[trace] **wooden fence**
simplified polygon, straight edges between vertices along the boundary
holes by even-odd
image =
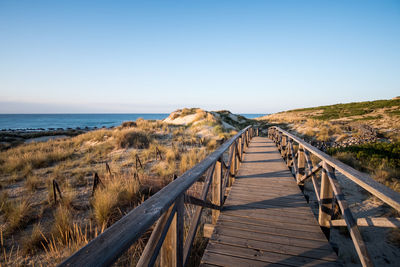
[[[400,218],[358,218],[357,220],[354,218],[342,192],[341,187],[335,175],[336,169],[346,177],[398,211],[400,211],[400,194],[377,182],[365,173],[362,173],[335,159],[307,143],[301,139],[278,127],[270,127],[268,131],[269,136],[276,144],[287,164],[290,168],[298,184],[302,185],[306,179],[311,178],[319,205],[318,220],[319,224],[327,230],[333,226],[347,226],[357,253],[363,266],[373,266],[368,252],[359,230],[357,226],[395,227],[400,228]],[[340,212],[344,219],[335,220],[331,218],[337,204]],[[311,154],[318,158],[319,162],[314,167],[311,158]],[[321,178],[319,184],[316,175],[320,169],[321,170]]]
[[[113,263],[155,223],[156,224],[148,241],[137,266],[153,266],[160,254],[160,266],[184,266],[188,261],[192,247],[199,225],[203,208],[212,208],[212,220],[215,224],[219,214],[219,210],[223,205],[226,188],[230,186],[242,160],[243,152],[256,132],[252,127],[248,126],[222,145],[215,151],[194,167],[186,172],[112,225],[100,235],[63,262],[60,266],[107,266]],[[188,232],[184,239],[184,202],[196,205],[195,211],[190,223]],[[196,182],[204,178],[203,186],[200,199],[186,194],[187,190]],[[211,201],[206,200],[209,190],[211,194]],[[227,161],[223,160],[226,152],[228,153]]]

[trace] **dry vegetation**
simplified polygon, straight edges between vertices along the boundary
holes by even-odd
[[[391,100],[383,100],[334,105],[286,111],[259,118],[270,124],[281,124],[285,128],[304,138],[312,144],[325,151],[347,164],[361,171],[368,172],[378,181],[390,187],[395,190],[399,191],[400,173],[400,157],[399,153],[400,139],[400,115],[398,111],[400,108],[400,99],[396,98]]]
[[[89,132],[73,137],[38,143],[23,144],[0,152],[0,186],[1,260],[1,264],[24,265],[55,265],[95,237],[137,205],[173,180],[174,175],[178,176],[195,165],[227,138],[237,132],[220,126],[220,119],[210,115],[212,113],[195,110],[183,110],[183,114],[196,114],[198,120],[205,118],[211,129],[200,125],[170,125],[161,121],[150,121],[139,119],[135,122],[127,122],[114,129],[102,129]],[[135,257],[127,259],[121,259],[122,265],[133,264],[144,247],[146,236],[131,249]],[[55,204],[53,192],[53,180],[57,180],[62,196]],[[98,173],[100,181],[93,193],[94,173]],[[144,167],[136,166],[136,155]],[[105,161],[110,167],[110,173],[106,168]],[[162,159],[155,151],[160,151]],[[203,129],[207,129],[206,136]]]
[[[277,113],[259,118],[259,120],[265,121],[272,124],[284,124],[290,129],[310,140],[315,140],[327,142],[342,142],[348,139],[358,139],[366,138],[366,132],[370,131],[379,138],[384,138],[390,141],[400,141],[400,98],[396,98],[391,100],[382,100],[352,103],[293,110]]]

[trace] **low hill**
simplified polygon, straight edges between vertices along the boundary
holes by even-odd
[[[399,140],[400,132],[400,98],[397,97],[389,100],[381,100],[349,103],[298,109],[281,112],[258,118],[260,120],[276,124],[286,124],[288,128],[294,130],[299,134],[314,140],[326,142],[331,142],[333,146],[338,145],[347,145],[375,141],[381,138],[391,141]]]
[[[227,137],[225,133],[234,133],[250,124],[252,120],[250,120],[242,116],[233,114],[229,111],[225,110],[221,111],[206,111],[202,109],[198,108],[185,108],[174,111],[162,122],[169,124],[187,126],[191,131],[201,137],[208,137],[212,136],[216,134],[222,137]]]

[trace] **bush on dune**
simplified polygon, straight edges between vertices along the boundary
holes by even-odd
[[[151,141],[151,139],[148,134],[145,133],[145,132],[129,129],[125,130],[122,130],[115,135],[117,144],[120,148],[127,148],[131,147],[135,148],[140,149],[148,148]]]

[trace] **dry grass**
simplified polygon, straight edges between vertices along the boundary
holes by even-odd
[[[88,132],[77,136],[73,138],[72,137],[72,141],[76,147],[80,147],[86,142],[103,142],[107,140],[112,134],[113,130],[107,129],[98,129],[100,130],[92,131]]]
[[[180,169],[181,173],[184,173],[185,172],[201,161],[201,160],[205,158],[206,154],[205,149],[193,149],[188,152],[184,153],[181,158],[180,165]]]
[[[152,167],[151,171],[161,178],[165,178],[169,181],[171,180],[174,174],[177,174],[176,163],[173,161],[161,161],[157,163]]]
[[[215,139],[210,139],[206,141],[206,144],[207,150],[211,151],[215,150],[218,146],[217,140]]]
[[[64,229],[64,232],[48,237],[43,236],[44,240],[43,247],[45,251],[45,255],[44,264],[53,263],[57,264],[70,255],[86,244],[91,240],[96,237],[106,229],[104,228],[92,227],[92,224],[86,225],[82,227],[74,222],[70,227]]]
[[[126,206],[127,205],[132,206],[136,204],[139,199],[139,192],[140,186],[138,180],[134,178],[132,174],[128,176],[118,176],[104,182],[105,185],[104,188],[99,188],[95,193],[92,201],[93,211],[93,215],[96,221],[99,226],[108,225],[116,219],[118,212],[118,207]]]
[[[70,209],[62,205],[58,207],[54,213],[54,221],[51,232],[53,236],[58,238],[59,237],[64,240],[64,235],[67,231],[68,232],[72,225],[72,215]]]
[[[165,152],[165,155],[167,162],[175,162],[180,159],[180,155],[178,149],[175,147],[170,147],[172,148],[167,148]]]
[[[129,123],[115,129],[102,129],[85,133],[68,139],[38,143],[24,144],[0,153],[0,167],[2,190],[0,197],[0,219],[3,223],[2,231],[6,233],[6,245],[2,247],[6,256],[2,263],[30,265],[41,265],[56,264],[70,255],[142,201],[149,196],[142,194],[153,184],[140,186],[138,179],[134,179],[135,155],[139,155],[144,168],[139,170],[141,179],[157,183],[154,178],[163,176],[168,183],[174,174],[178,175],[192,167],[205,157],[207,152],[215,149],[218,144],[210,129],[210,142],[200,141],[196,131],[189,127],[179,126],[169,126],[159,121],[137,120],[136,125]],[[98,172],[105,187],[98,187],[93,197],[90,197],[93,172]],[[52,182],[54,178],[59,184],[63,198],[54,205]],[[155,161],[155,147],[161,151],[163,159]],[[109,162],[112,172],[112,176],[106,173],[104,162]],[[214,116],[198,111],[199,115],[214,121]],[[143,246],[134,247],[137,258]],[[15,250],[19,245],[23,254],[16,255]],[[34,194],[27,200],[24,195],[28,191]],[[225,134],[224,129],[220,129],[220,134]],[[92,229],[91,222],[98,227]],[[12,202],[8,196],[12,196]]]
[[[33,169],[48,167],[55,163],[66,159],[72,156],[74,149],[72,143],[62,140],[57,140],[44,143],[33,143],[16,147],[0,153],[0,160],[2,163],[0,168],[0,172],[5,173],[10,173],[24,170],[24,175],[28,169],[28,174]]]
[[[43,246],[45,243],[45,237],[43,233],[43,229],[40,223],[34,225],[30,236],[26,237],[22,242],[22,250],[24,254],[31,254],[31,255],[38,251],[38,250],[43,248]]]
[[[92,200],[93,211],[94,217],[98,225],[107,225],[111,216],[114,211],[117,204],[117,199],[115,196],[115,192],[105,189],[100,189],[95,192],[93,202]]]
[[[322,127],[324,128],[321,128],[319,132],[318,132],[316,136],[317,138],[317,140],[321,141],[325,141],[325,142],[330,140],[330,138],[329,129],[326,127]]]
[[[13,233],[16,229],[22,228],[27,222],[29,219],[28,213],[29,215],[31,205],[27,199],[21,199],[23,200],[17,199],[19,200],[11,200],[3,202],[2,210],[4,213],[6,220],[6,233],[9,234]]]
[[[33,192],[38,189],[41,184],[41,182],[40,178],[36,175],[29,175],[26,180],[25,185],[28,190]]]

